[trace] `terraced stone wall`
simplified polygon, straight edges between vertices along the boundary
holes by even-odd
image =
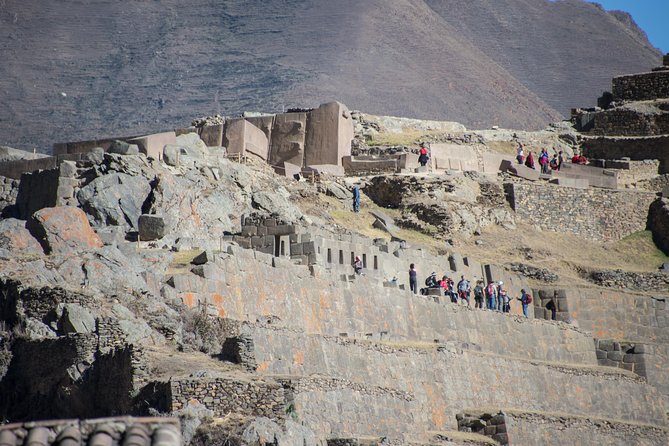
[[[651,100],[661,98],[669,98],[669,70],[663,70],[646,73],[614,77],[612,83],[612,92],[615,101],[638,101]]]
[[[638,376],[613,369],[567,365],[488,354],[460,348],[449,343],[438,344],[368,342],[308,335],[282,330],[254,328],[252,333],[258,372],[269,375],[310,376],[326,376],[387,391],[380,398],[371,392],[360,392],[350,388],[296,392],[294,398],[297,415],[327,421],[334,432],[372,435],[396,433],[408,424],[418,431],[440,430],[457,427],[456,414],[464,407],[511,407],[526,410],[565,412],[583,416],[630,420],[661,425],[665,422],[663,401],[659,395]],[[622,393],[631,398],[619,398]]]
[[[285,420],[287,411],[285,394],[281,384],[274,382],[228,378],[203,378],[191,379],[186,378],[170,380],[171,399],[171,410],[181,410],[196,401],[214,412],[214,416],[223,417],[230,413],[235,413],[253,416],[262,416],[278,420]]]
[[[669,136],[664,135],[662,136],[631,138],[633,137],[608,137],[586,138],[582,144],[585,156],[591,159],[595,158],[608,159],[619,159],[623,157],[627,157],[633,160],[637,160],[656,159],[660,161],[659,172],[661,174],[669,173]]]
[[[512,207],[519,218],[530,224],[538,225],[541,229],[559,232],[570,232],[585,238],[603,241],[618,240],[628,235],[645,229],[650,205],[656,198],[653,193],[624,190],[609,190],[592,188],[582,189],[550,184],[539,184],[514,183],[507,186]]]
[[[668,431],[664,428],[651,425],[619,422],[614,420],[598,419],[594,417],[575,417],[562,414],[523,413],[515,412],[504,412],[505,426],[510,445],[519,445],[596,445],[627,446],[632,444],[641,445],[661,445],[666,444]]]
[[[641,136],[664,135],[669,133],[669,113],[653,114],[642,113],[634,110],[624,109],[614,109],[597,112],[593,114],[593,127],[591,132],[598,135],[621,136]]]
[[[559,290],[547,289],[541,291],[547,295],[559,295],[558,308],[565,313],[564,318],[574,321],[580,328],[592,333],[598,339],[612,340],[619,343],[643,344],[644,369],[648,382],[657,388],[669,400],[669,376],[666,372],[669,368],[669,296],[659,295],[655,297],[612,290],[580,288]],[[548,301],[543,301],[544,308]],[[641,367],[635,371],[642,372]],[[620,364],[606,364],[615,366]]]
[[[377,280],[364,276],[355,278],[353,282],[342,282],[339,275],[288,264],[280,266],[269,257],[266,263],[257,261],[258,253],[239,249],[235,253],[216,261],[219,273],[206,279],[191,273],[175,276],[163,290],[165,296],[181,298],[188,306],[206,305],[211,308],[210,312],[223,317],[254,322],[266,319],[280,325],[289,325],[311,333],[338,335],[343,333],[351,337],[394,340],[452,340],[478,347],[483,351],[527,358],[543,359],[596,365],[592,336],[566,324],[542,321],[447,303],[437,303],[427,296],[414,295],[408,291],[383,287]],[[518,301],[513,303],[515,311],[521,311]]]

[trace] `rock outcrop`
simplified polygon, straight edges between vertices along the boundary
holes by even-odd
[[[653,234],[653,239],[658,247],[659,247],[669,256],[669,198],[660,198],[651,204],[648,219],[648,226]]]

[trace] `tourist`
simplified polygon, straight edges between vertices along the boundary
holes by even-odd
[[[503,310],[503,304],[502,291],[503,281],[499,281],[497,287],[496,292],[497,300],[497,304],[496,308],[498,312]]]
[[[353,265],[354,270],[355,274],[360,275],[364,274],[363,273],[363,263],[359,256],[355,256],[355,259]]]
[[[450,296],[448,278],[445,274],[440,281],[439,284],[440,287],[444,296]]]
[[[558,158],[558,171],[560,170],[564,162],[564,160],[563,151],[559,151]]]
[[[468,306],[470,306],[469,293],[470,295],[470,283],[464,277],[462,274],[461,279],[458,283],[457,288],[459,297],[461,301],[466,301]]]
[[[353,211],[357,213],[360,209],[360,193],[359,186],[355,185],[353,189]]]
[[[483,309],[484,291],[483,286],[483,282],[484,281],[481,280],[477,281],[476,286],[474,289],[475,304],[475,308]]]
[[[496,308],[496,294],[495,285],[493,281],[490,281],[487,286],[485,290],[486,297],[487,299],[487,308],[490,310],[495,310]]]
[[[526,292],[524,289],[521,289],[521,297],[516,299],[521,301],[523,313],[526,318],[528,317],[528,309],[529,305],[532,301],[532,297],[528,294]]]
[[[506,291],[505,289],[501,289],[500,293],[500,297],[498,298],[502,303],[502,312],[505,313],[509,313],[510,311],[510,297]]]
[[[420,166],[426,166],[428,161],[429,161],[429,155],[428,150],[425,144],[426,143],[421,143],[420,146],[419,155],[419,159],[418,159]]]
[[[535,164],[532,152],[530,151],[527,156],[525,163],[526,166],[532,169],[535,169]]]
[[[418,291],[417,286],[417,272],[415,268],[415,267],[414,263],[410,264],[409,274],[410,290],[416,295]]]
[[[547,150],[544,147],[541,152],[539,159],[539,163],[541,167],[541,173],[543,174],[547,174],[548,172],[548,165],[549,161],[548,158],[549,158]]]
[[[450,297],[451,302],[457,304],[458,300],[457,294],[455,291],[455,285],[453,280],[449,278],[448,279],[448,293]]]
[[[519,142],[518,144],[517,153],[516,159],[518,163],[522,165],[524,160],[524,152],[522,143]]]
[[[550,169],[555,171],[559,170],[559,161],[558,156],[559,155],[555,154],[554,155],[550,162]]]
[[[436,272],[432,272],[431,275],[426,278],[425,282],[425,286],[428,288],[439,288],[439,283],[437,279]]]

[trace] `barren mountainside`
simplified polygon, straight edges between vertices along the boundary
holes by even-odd
[[[657,64],[659,55],[627,15],[607,13],[596,5],[576,0],[551,2],[544,0],[436,0],[246,1],[193,0],[186,5],[172,0],[119,2],[99,1],[35,1],[1,0],[0,7],[0,144],[46,150],[53,142],[154,131],[188,124],[193,117],[213,113],[234,114],[247,110],[278,111],[290,107],[313,107],[332,98],[372,113],[459,121],[470,127],[497,125],[514,128],[538,128],[566,113],[571,106],[592,105],[598,92],[608,88],[611,76],[648,70]]]

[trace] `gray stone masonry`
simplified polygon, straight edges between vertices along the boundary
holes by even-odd
[[[599,365],[622,368],[631,371],[643,377],[647,377],[646,372],[646,362],[645,358],[646,348],[643,344],[620,342],[610,339],[606,340],[600,339],[594,339],[597,357]]]
[[[588,239],[603,241],[618,240],[635,232],[646,229],[649,207],[656,197],[654,193],[629,190],[579,189],[543,183],[511,183],[505,185],[512,206],[518,217],[527,223],[539,226],[543,230],[549,230],[557,232],[570,232]]]
[[[286,402],[283,387],[276,382],[245,378],[220,377],[222,378],[179,378],[171,380],[171,410],[176,411],[187,407],[196,401],[213,411],[215,416],[222,417],[230,413],[236,413],[251,416],[262,416],[277,420],[284,420],[286,416]]]
[[[662,98],[669,98],[669,70],[665,70],[646,73],[615,77],[612,82],[612,91],[615,101],[640,101],[657,99]]]
[[[504,413],[500,411],[496,413],[488,412],[477,413],[469,411],[469,412],[460,413],[456,415],[457,422],[459,431],[477,433],[491,438],[496,441],[501,445],[509,445],[509,437],[507,433],[506,419]]]

